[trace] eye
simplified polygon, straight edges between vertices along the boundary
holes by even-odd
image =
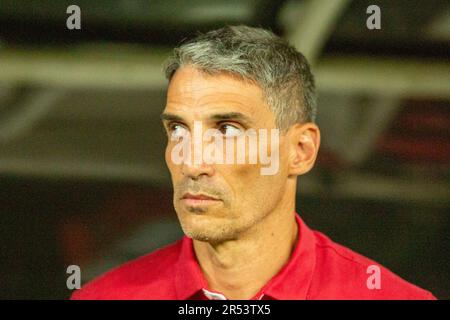
[[[182,125],[176,123],[168,125],[168,129],[169,133],[172,139],[178,139],[184,137],[188,134],[188,130]]]
[[[236,126],[229,124],[223,124],[219,127],[219,131],[221,131],[224,135],[227,138],[232,137],[236,137],[242,134],[242,130]]]

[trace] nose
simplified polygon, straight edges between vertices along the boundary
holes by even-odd
[[[213,166],[202,161],[201,163],[183,163],[182,166],[182,173],[183,175],[192,179],[195,180],[199,179],[202,176],[206,176],[210,177],[214,175],[214,170]]]
[[[215,146],[214,143],[211,147],[212,142],[206,141],[203,138],[203,132],[201,123],[195,122],[193,136],[189,135],[187,139],[183,140],[183,157],[181,165],[181,171],[183,175],[192,179],[196,180],[202,175],[210,177],[214,175],[215,171],[214,167],[215,159],[210,157],[210,153],[206,152],[208,146],[210,148]],[[214,155],[222,150],[214,150]]]

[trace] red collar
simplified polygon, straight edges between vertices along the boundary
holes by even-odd
[[[289,260],[277,274],[255,295],[254,299],[261,297],[282,300],[295,300],[306,299],[313,274],[315,266],[315,238],[313,233],[303,221],[296,213],[295,217],[299,230],[299,237],[295,248]],[[182,242],[181,252],[176,267],[175,280],[175,286],[178,299],[184,300],[192,297],[204,288],[209,290],[206,279],[205,279],[198,263],[194,252],[192,239],[184,236]]]

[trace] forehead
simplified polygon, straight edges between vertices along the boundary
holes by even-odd
[[[259,86],[249,81],[244,81],[225,73],[210,75],[200,71],[190,66],[185,66],[176,71],[170,82],[168,89],[166,111],[186,113],[190,115],[198,116],[220,111],[244,113],[256,121],[260,120],[266,122],[270,122],[274,121],[274,116],[272,112],[268,107],[263,96],[263,91]]]

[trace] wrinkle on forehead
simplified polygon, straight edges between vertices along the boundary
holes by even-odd
[[[186,66],[179,69],[175,74],[170,82],[167,94],[167,103],[166,110],[176,110],[189,112],[195,114],[213,111],[236,111],[247,113],[254,119],[271,118],[274,120],[274,115],[265,102],[261,88],[255,84],[248,81],[244,81],[225,73],[210,75],[196,69],[190,66]]]

